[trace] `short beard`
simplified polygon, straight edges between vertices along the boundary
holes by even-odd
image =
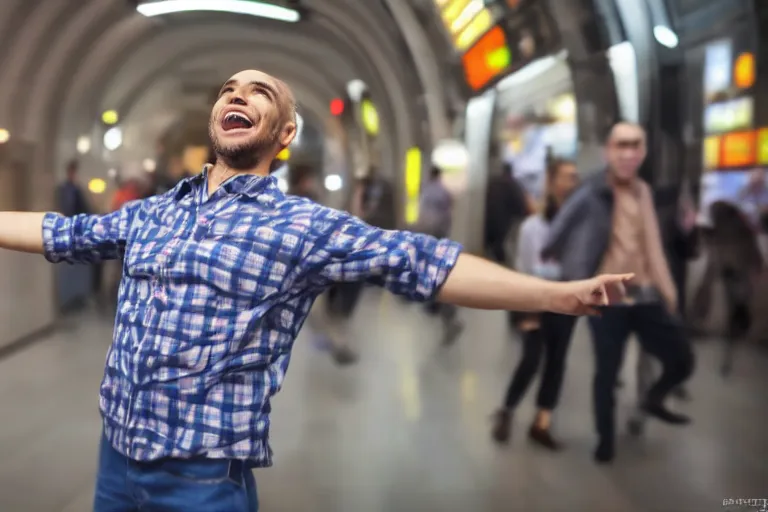
[[[234,170],[241,171],[253,169],[260,164],[265,155],[271,147],[277,143],[277,135],[258,138],[240,145],[229,147],[223,147],[216,136],[212,122],[209,126],[209,135],[215,155],[219,159],[230,168]]]

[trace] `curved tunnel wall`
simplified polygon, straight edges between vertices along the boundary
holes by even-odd
[[[229,71],[254,65],[287,79],[295,88],[301,104],[313,118],[323,119],[330,94],[341,96],[345,82],[359,77],[368,83],[380,111],[386,172],[399,184],[404,152],[411,146],[429,147],[430,136],[414,112],[424,112],[423,96],[441,97],[433,68],[403,52],[424,42],[412,37],[402,38],[402,30],[414,30],[414,25],[399,27],[381,2],[307,0],[308,16],[299,30],[274,22],[243,17],[182,15],[164,20],[142,18],[124,0],[4,0],[0,21],[0,127],[10,130],[12,147],[29,163],[24,179],[34,193],[27,207],[38,211],[53,207],[53,191],[62,162],[74,155],[77,136],[92,134],[94,150],[88,159],[98,163],[101,131],[97,115],[107,106],[120,104],[123,128],[132,133],[145,115],[134,115],[155,110],[149,122],[155,132],[172,123],[173,108],[149,108],[170,99],[159,93],[174,90],[175,74],[201,64],[203,53],[218,63],[209,69],[215,84]],[[11,274],[27,272],[35,277],[24,294],[31,297],[29,304],[3,303],[0,322],[23,316],[29,320],[16,331],[0,335],[0,345],[49,324],[54,319],[53,272],[43,260],[0,252],[0,261]],[[429,120],[441,119],[438,102],[430,101],[426,106]],[[142,86],[156,86],[157,96],[140,101]],[[415,20],[409,9],[398,9],[398,18]],[[238,44],[238,55],[233,58],[229,42]],[[8,296],[9,288],[0,282],[0,296]],[[145,134],[139,145],[147,144],[154,134]],[[246,54],[250,57],[247,66],[238,65]]]

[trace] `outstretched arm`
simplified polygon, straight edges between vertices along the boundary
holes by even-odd
[[[504,310],[527,312],[539,312],[552,310],[554,300],[563,284],[542,279],[510,270],[502,266],[469,254],[461,254],[437,296],[440,301],[475,309]]]
[[[42,225],[46,213],[28,212],[0,212],[0,248],[23,252],[42,254],[44,252],[43,233]]]
[[[124,208],[106,215],[79,215],[67,217],[55,213],[9,212],[0,212],[0,248],[24,252],[44,254],[47,259],[53,262],[66,261],[72,263],[87,263],[118,258],[122,256],[131,223],[140,206],[140,201],[127,204]]]
[[[585,281],[557,283],[518,273],[475,256],[461,253],[461,246],[455,242],[403,231],[388,231],[374,228],[352,217],[330,213],[326,209],[313,225],[320,225],[325,221],[328,231],[315,241],[312,251],[307,257],[305,263],[319,286],[327,286],[335,282],[352,281],[367,281],[381,285],[394,293],[419,301],[438,300],[470,308],[537,312],[548,311],[570,314],[595,314],[595,306],[609,305],[623,294],[622,283],[632,277],[628,275],[599,277]]]

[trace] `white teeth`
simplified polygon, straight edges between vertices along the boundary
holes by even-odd
[[[245,121],[249,124],[251,124],[251,121],[245,116],[239,113],[235,112],[230,112],[232,113],[227,114],[225,118],[225,120],[233,119],[236,118],[241,119]]]

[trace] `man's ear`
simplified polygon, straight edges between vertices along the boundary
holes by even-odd
[[[280,135],[279,142],[282,149],[289,146],[296,136],[297,128],[295,123],[289,121],[284,127]]]

